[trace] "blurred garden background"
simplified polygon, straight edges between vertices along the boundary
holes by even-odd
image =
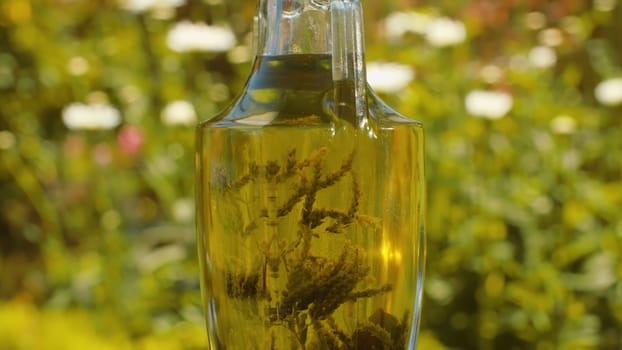
[[[395,109],[424,123],[427,132],[428,220],[429,238],[421,349],[622,349],[622,13],[622,3],[616,0],[364,0],[369,81]],[[203,323],[194,239],[193,158],[194,126],[223,108],[243,86],[252,62],[251,29],[256,0],[0,0],[0,349],[205,349],[207,342]]]

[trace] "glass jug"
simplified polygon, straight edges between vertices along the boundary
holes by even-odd
[[[241,94],[225,111],[199,125],[196,136],[197,232],[202,290],[210,349],[415,349],[420,313],[425,254],[424,214],[425,188],[422,124],[397,113],[383,103],[366,83],[361,3],[355,0],[259,0],[255,30],[256,55],[250,76]]]

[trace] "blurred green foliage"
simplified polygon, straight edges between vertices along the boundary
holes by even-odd
[[[193,229],[193,130],[187,118],[205,119],[223,107],[242,86],[249,70],[254,1],[183,0],[173,5],[130,10],[119,0],[3,0],[0,4],[0,349],[196,349],[205,347]],[[365,2],[368,60],[397,62],[414,68],[417,77],[399,92],[383,95],[396,109],[425,123],[427,135],[428,203],[428,256],[421,349],[620,349],[622,345],[622,153],[621,104],[600,99],[595,92],[602,81],[622,76],[622,5],[614,0],[395,1]],[[413,29],[389,41],[384,19],[394,12],[453,17],[465,23],[465,41],[442,47],[431,45]],[[228,25],[238,39],[235,47],[225,52],[175,52],[167,44],[167,35],[175,23],[185,20]],[[510,113],[494,118],[476,117],[465,108],[465,96],[474,90],[502,91],[513,98]],[[78,127],[64,119],[74,104],[110,106],[122,119],[110,127]],[[188,101],[194,110],[184,110],[176,123],[164,111],[175,101]],[[555,58],[538,62],[530,50],[546,45]]]

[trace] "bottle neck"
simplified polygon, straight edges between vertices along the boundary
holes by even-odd
[[[364,42],[362,11],[360,0],[259,0],[255,28],[256,52],[258,57],[296,55],[326,55],[331,57],[332,80],[335,87],[335,112],[339,117],[363,123],[367,113]]]
[[[330,0],[259,0],[256,19],[257,23],[256,34],[257,56],[275,56],[295,54],[330,54],[331,50],[330,17]]]

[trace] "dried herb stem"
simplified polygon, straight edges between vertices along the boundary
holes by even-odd
[[[296,150],[291,150],[283,161],[271,160],[263,164],[251,163],[247,173],[231,183],[220,180],[226,191],[238,191],[253,181],[270,189],[267,195],[267,207],[259,210],[257,216],[249,219],[241,234],[244,238],[252,237],[256,231],[265,228],[265,238],[256,244],[263,257],[264,266],[249,274],[227,274],[226,281],[229,295],[238,298],[258,298],[266,300],[265,317],[267,326],[285,325],[293,334],[302,348],[343,349],[357,349],[370,348],[359,344],[364,341],[381,344],[382,348],[393,349],[394,340],[389,332],[374,322],[365,323],[349,335],[338,327],[332,315],[342,305],[390,292],[392,285],[363,289],[358,289],[370,272],[365,251],[345,238],[338,257],[317,256],[312,250],[314,240],[323,240],[327,234],[344,234],[346,228],[354,224],[375,228],[378,226],[378,219],[360,214],[360,205],[362,194],[357,174],[352,170],[355,155],[352,151],[334,171],[326,171],[327,148],[319,148],[304,159],[298,160]],[[346,178],[350,179],[350,199],[345,208],[318,207],[318,196],[320,192],[341,183]],[[279,233],[279,221],[289,219],[298,214],[297,238],[292,241],[283,240]],[[282,290],[270,291],[270,278],[277,278],[283,272],[285,278]],[[292,192],[278,205],[276,186],[287,186]]]

